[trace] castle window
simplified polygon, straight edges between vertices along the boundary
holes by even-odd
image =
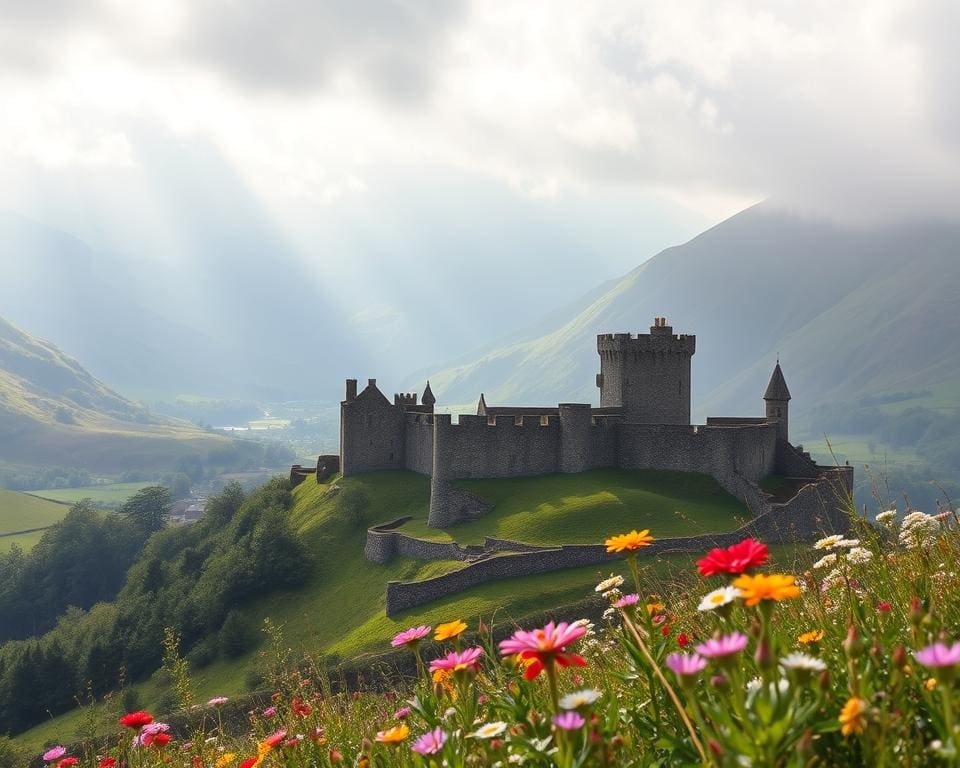
[[[549,416],[544,415],[540,417],[540,426],[549,426]]]
[[[523,416],[521,415],[519,416],[515,416],[514,419],[514,426],[522,427],[523,425]]]
[[[487,419],[487,425],[490,426],[495,426],[496,424],[496,416],[488,416]]]

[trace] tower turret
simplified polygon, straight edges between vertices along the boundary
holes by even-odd
[[[690,424],[690,385],[691,357],[695,353],[696,337],[692,335],[674,335],[665,317],[656,317],[649,334],[632,335],[628,333],[602,334],[598,336],[598,350],[601,360],[601,370],[597,377],[601,407],[623,407],[627,422],[651,424]]]
[[[780,440],[788,441],[788,404],[791,397],[778,359],[763,397],[765,404],[765,414],[767,421],[778,423]]]
[[[421,398],[421,403],[426,406],[430,407],[432,409],[436,402],[436,399],[433,393],[428,379]]]

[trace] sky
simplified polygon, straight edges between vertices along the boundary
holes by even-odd
[[[482,271],[486,295],[509,297],[520,325],[760,200],[860,227],[902,218],[955,218],[960,212],[960,58],[955,51],[960,5],[950,0],[728,0],[599,0],[587,3],[570,0],[154,0],[143,4],[116,0],[0,0],[0,205],[144,265],[189,275],[198,261],[229,265],[234,257],[295,262],[316,277],[318,290],[360,324],[404,317],[403,290],[426,279],[447,297],[466,290]],[[250,257],[236,244],[254,240],[271,245]]]

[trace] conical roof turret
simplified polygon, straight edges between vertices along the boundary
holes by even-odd
[[[789,401],[791,396],[788,388],[778,360],[776,364],[765,392],[763,396],[763,400],[774,401]]]
[[[428,379],[422,396],[421,401],[423,405],[432,406],[436,403],[436,399],[431,389],[430,384]]]

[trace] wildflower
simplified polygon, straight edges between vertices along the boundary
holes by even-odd
[[[790,670],[798,670],[810,672],[821,672],[827,669],[827,665],[822,660],[804,653],[797,652],[793,652],[784,657],[780,661],[780,665],[784,668]]]
[[[291,704],[291,709],[293,713],[301,717],[305,717],[311,714],[313,710],[311,706],[304,703],[299,697],[295,697]]]
[[[136,711],[122,716],[119,720],[119,725],[134,729],[138,729],[148,724],[153,722],[153,716],[147,712],[143,711]]]
[[[430,634],[432,628],[422,624],[421,626],[410,628],[399,633],[391,640],[391,646],[394,647],[406,646],[411,647],[416,647],[423,638]]]
[[[924,666],[936,668],[951,668],[960,663],[960,641],[949,646],[941,642],[937,642],[919,651],[914,654],[917,661]]]
[[[697,653],[708,658],[719,658],[729,656],[738,653],[744,649],[748,642],[748,636],[740,632],[734,632],[734,633],[716,638],[712,638],[696,646]]]
[[[501,735],[506,729],[506,724],[501,721],[495,721],[481,726],[475,731],[469,734],[470,737],[482,739],[489,739]]]
[[[618,588],[623,585],[624,581],[623,576],[610,574],[612,575],[608,578],[603,580],[596,585],[595,590],[597,592],[604,593]]]
[[[895,509],[891,509],[877,514],[875,520],[877,523],[886,524],[893,521],[897,513]]]
[[[705,577],[720,574],[740,574],[754,567],[762,565],[766,562],[769,556],[768,549],[766,545],[751,538],[748,538],[727,548],[715,548],[709,551],[705,557],[696,562],[701,575]]]
[[[483,649],[479,647],[472,647],[461,652],[455,651],[449,652],[445,657],[435,660],[430,663],[430,671],[445,670],[455,672],[466,670],[473,671],[477,670],[479,666],[478,660],[483,653]]]
[[[707,660],[698,654],[676,653],[672,653],[666,657],[666,664],[678,677],[683,678],[695,675],[704,669],[707,664]]]
[[[441,751],[448,737],[446,733],[441,728],[437,727],[433,731],[429,731],[418,738],[411,747],[411,750],[423,755],[434,755]]]
[[[824,636],[823,630],[812,630],[801,634],[798,638],[798,641],[802,644],[807,645],[820,642]]]
[[[685,648],[690,642],[690,637],[685,633],[680,633],[677,638],[677,642],[680,647]]]
[[[937,679],[932,677],[927,679],[924,683],[925,688],[929,691],[934,691],[937,685]]]
[[[663,603],[657,602],[651,602],[646,604],[646,608],[649,615],[655,614],[664,610],[665,606]]]
[[[847,561],[854,564],[863,564],[869,562],[873,557],[873,552],[862,547],[853,547],[847,552]]]
[[[274,717],[277,713],[277,709],[274,705],[270,707],[263,710],[262,715],[265,718],[270,718]]]
[[[221,756],[215,761],[215,768],[224,768],[234,761],[236,758],[236,753],[226,753]]]
[[[408,706],[404,706],[395,711],[393,715],[394,719],[404,719],[411,713],[412,709]]]
[[[50,749],[42,755],[43,762],[50,762],[58,760],[64,756],[67,751],[65,747],[59,745]]]
[[[75,757],[67,757],[60,760],[57,764],[57,768],[70,768],[79,764],[79,758]]]
[[[706,611],[730,604],[736,599],[742,595],[741,591],[735,587],[727,586],[712,591],[703,597],[698,607],[698,611]]]
[[[252,757],[245,760],[239,764],[238,768],[254,768],[259,762],[259,757]]]
[[[649,528],[642,531],[631,530],[628,534],[616,535],[605,540],[606,549],[607,553],[634,552],[648,546],[654,541],[653,537],[649,535]]]
[[[861,543],[859,539],[849,539],[843,538],[831,545],[831,548],[839,548],[844,547],[846,548],[859,547]]]
[[[615,615],[616,611],[612,607],[604,610],[602,617],[603,619],[608,621],[612,619]]]
[[[831,548],[839,542],[843,540],[843,536],[838,534],[834,534],[818,540],[814,545],[814,549],[818,549],[818,550]]]
[[[623,609],[629,606],[632,606],[637,604],[639,600],[639,594],[634,593],[623,596],[611,604],[613,607],[619,609]]]
[[[274,748],[280,744],[287,736],[287,730],[279,730],[266,738],[263,742],[271,748]]]
[[[561,709],[570,710],[591,705],[597,701],[601,696],[600,690],[592,689],[586,689],[565,695],[560,700]]]
[[[849,699],[842,709],[838,719],[842,726],[841,731],[844,736],[852,734],[862,734],[866,727],[866,723],[865,714],[869,704],[863,699],[854,696]]]
[[[377,742],[391,744],[400,743],[408,737],[409,733],[409,728],[404,724],[389,728],[385,731],[377,732],[375,739]]]
[[[170,741],[172,737],[169,733],[162,732],[153,734],[149,742],[144,742],[144,746],[154,746],[159,748],[167,745]],[[61,766],[57,767],[61,768]]]
[[[795,577],[791,575],[771,574],[759,574],[754,576],[746,575],[741,575],[734,582],[734,586],[741,590],[747,607],[754,606],[764,600],[780,601],[799,597],[800,591],[795,582]]]
[[[220,707],[228,702],[228,698],[224,696],[218,696],[211,699],[207,702],[207,706],[216,707]]]
[[[543,628],[532,631],[519,630],[510,638],[499,643],[500,653],[505,656],[516,654],[524,660],[535,660],[526,670],[524,676],[528,681],[536,678],[548,665],[555,662],[561,666],[586,666],[586,661],[578,655],[566,652],[566,646],[581,638],[587,632],[583,626],[566,624],[566,622],[555,623],[550,621]]]
[[[838,557],[837,553],[829,553],[821,558],[812,565],[813,569],[818,570],[830,567],[836,564]]]
[[[574,710],[569,710],[553,717],[552,721],[555,726],[563,730],[577,730],[583,727],[585,720],[581,715]]]
[[[876,606],[878,611],[885,614],[891,612],[893,607],[891,602],[887,601],[879,601]]]
[[[467,624],[458,619],[447,623],[438,625],[435,630],[434,640],[439,642],[456,638],[467,629]]]
[[[116,758],[106,756],[100,760],[98,764],[98,768],[115,768],[117,764]]]

